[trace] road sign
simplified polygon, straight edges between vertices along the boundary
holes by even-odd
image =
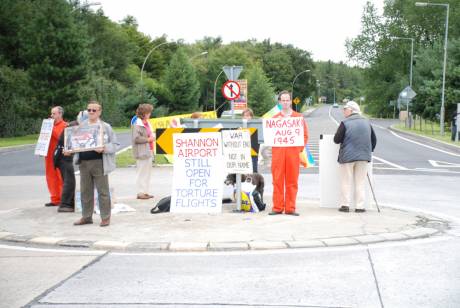
[[[225,82],[222,88],[222,93],[225,98],[229,100],[233,100],[237,99],[240,95],[240,86],[237,82],[232,80],[227,80],[229,81]]]
[[[296,105],[300,103],[300,99],[301,98],[298,97],[294,98],[293,103],[296,104]]]
[[[416,92],[414,92],[412,88],[409,86],[407,86],[399,95],[400,98],[405,99],[411,100],[416,96]]]
[[[243,66],[225,66],[224,65],[223,70],[226,75],[228,80],[237,80],[239,76],[239,75],[243,69]]]

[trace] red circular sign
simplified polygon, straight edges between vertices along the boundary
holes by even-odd
[[[233,100],[237,99],[240,95],[240,86],[237,82],[232,80],[227,80],[229,81],[225,82],[222,88],[222,93],[225,98],[229,100]]]

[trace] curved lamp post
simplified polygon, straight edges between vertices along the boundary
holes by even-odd
[[[310,70],[305,70],[301,72],[296,75],[292,83],[291,88],[291,100],[293,100],[293,89],[296,79],[302,74],[308,72],[310,72]],[[297,104],[296,106],[296,112],[297,110]]]
[[[153,51],[159,47],[163,45],[172,43],[174,42],[163,42],[153,47],[149,52],[145,58],[141,69],[141,76],[140,74],[141,83],[143,83],[143,71],[147,60]]]
[[[412,87],[413,73],[413,63],[414,45],[414,38],[400,37],[390,37],[391,39],[396,40],[411,40],[411,56],[410,73],[410,87]]]
[[[445,28],[444,51],[443,71],[442,86],[441,103],[440,118],[440,132],[443,137],[444,133],[444,129],[445,109],[445,81],[446,67],[447,53],[448,33],[449,11],[449,4],[443,3],[432,3],[420,2],[416,2],[415,5],[418,6],[422,7],[431,6],[442,6],[446,8],[446,19]]]
[[[215,82],[214,83],[214,100],[213,98],[214,102],[214,111],[216,111],[216,87],[217,81],[220,76],[224,71],[222,69],[216,78]]]
[[[293,89],[296,79],[302,74],[308,72],[310,72],[310,70],[305,70],[301,72],[296,75],[292,83],[291,88],[291,94],[293,97]],[[293,98],[294,97],[290,98],[293,99]]]

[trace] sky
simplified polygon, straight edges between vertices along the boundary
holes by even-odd
[[[310,52],[315,61],[331,61],[349,63],[346,53],[345,43],[346,39],[355,37],[361,32],[361,18],[366,1],[373,2],[381,13],[384,0],[232,0],[114,0],[94,0],[87,3],[100,3],[100,5],[92,5],[91,9],[103,8],[104,14],[117,23],[130,14],[137,19],[140,31],[155,38],[165,34],[169,40],[183,39],[187,43],[192,43],[206,36],[213,37],[221,37],[224,43],[254,39],[261,41],[268,38],[273,42],[278,42],[292,45]]]

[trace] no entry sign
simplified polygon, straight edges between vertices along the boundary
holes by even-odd
[[[237,82],[232,80],[227,80],[229,81],[225,82],[222,88],[222,93],[224,97],[228,100],[233,100],[237,99],[240,95],[240,86]]]

